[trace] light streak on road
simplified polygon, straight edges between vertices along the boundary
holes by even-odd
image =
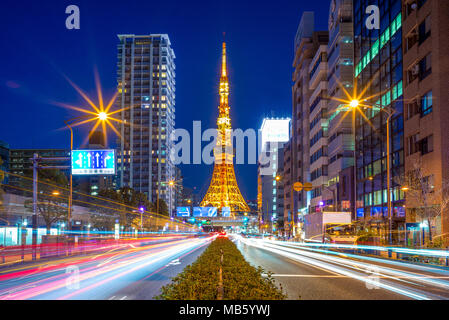
[[[359,249],[363,250],[380,251],[387,252],[389,251],[399,253],[422,256],[431,257],[449,258],[449,251],[445,250],[431,249],[415,249],[399,247],[378,246],[360,245],[343,244],[327,243],[318,242],[313,240],[313,242],[307,242],[295,243],[295,245],[302,247],[323,247],[339,249]],[[282,241],[276,241],[277,243],[281,243],[292,244],[292,242]]]
[[[446,292],[449,288],[449,282],[441,279],[447,277],[432,276],[420,273],[422,267],[412,264],[402,262],[400,266],[414,271],[405,271],[398,268],[386,267],[384,265],[388,260],[356,255],[343,254],[339,252],[315,249],[311,250],[289,242],[274,241],[258,239],[249,239],[239,236],[235,236],[238,240],[247,245],[251,246],[274,253],[313,267],[361,281],[368,285],[381,288],[410,298],[422,300],[437,299],[445,299],[445,297],[427,291],[429,287],[444,289]],[[441,269],[433,268],[432,272],[441,273]],[[449,271],[445,270],[445,275],[449,275]],[[356,259],[364,260],[368,262],[357,261]],[[430,271],[429,267],[426,271]]]
[[[153,274],[169,263],[208,244],[214,237],[195,238],[191,237],[166,237],[170,240],[155,243],[154,239],[137,240],[108,250],[102,253],[95,252],[87,256],[80,255],[76,257],[57,259],[48,263],[37,263],[10,270],[3,271],[0,275],[0,300],[49,299],[107,299],[116,291],[139,280],[147,278],[149,274]],[[74,276],[67,273],[68,268],[78,271],[75,288],[69,287],[67,283],[69,277]]]

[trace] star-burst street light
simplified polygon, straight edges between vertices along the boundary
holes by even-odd
[[[339,85],[346,96],[347,99],[344,99],[333,97],[329,99],[344,103],[338,107],[335,112],[338,113],[342,111],[346,111],[337,125],[338,126],[350,112],[352,114],[352,120],[354,144],[354,210],[356,214],[356,201],[357,197],[356,186],[356,143],[355,120],[355,116],[357,111],[374,130],[377,130],[372,124],[363,111],[366,109],[371,109],[381,111],[387,114],[386,126],[387,144],[386,156],[387,166],[387,204],[389,227],[389,243],[392,244],[392,221],[390,185],[391,184],[390,169],[390,120],[395,112],[392,108],[385,106],[375,104],[371,104],[364,103],[381,95],[381,93],[366,97],[364,96],[371,84],[371,82],[368,83],[366,87],[362,90],[360,94],[357,93],[357,81],[355,78],[354,85],[354,90],[351,96],[344,87],[340,83]]]
[[[57,105],[83,113],[83,115],[64,121],[70,132],[70,154],[73,150],[73,128],[88,123],[95,122],[84,141],[83,146],[87,142],[96,129],[101,125],[105,144],[107,147],[107,128],[112,129],[121,140],[121,135],[114,125],[111,121],[119,123],[125,123],[121,120],[112,116],[121,112],[129,108],[124,108],[112,111],[110,111],[118,95],[118,91],[117,90],[105,107],[100,81],[97,72],[95,72],[95,79],[98,98],[98,106],[89,98],[85,92],[80,89],[77,85],[73,83],[70,79],[66,78],[67,80],[72,86],[81,96],[85,101],[90,106],[91,110],[81,107],[70,105],[63,103],[54,103]],[[71,230],[72,193],[73,187],[72,175],[70,172],[70,184],[68,210],[68,223],[67,230]]]

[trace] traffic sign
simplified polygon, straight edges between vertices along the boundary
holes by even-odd
[[[116,173],[115,166],[115,150],[111,149],[101,149],[97,150],[72,150],[71,159],[71,165],[72,175],[112,175]]]
[[[314,188],[313,187],[312,183],[308,182],[306,183],[304,183],[304,190],[306,191],[310,191]]]
[[[298,192],[302,190],[303,186],[301,182],[295,182],[293,185],[293,189]]]

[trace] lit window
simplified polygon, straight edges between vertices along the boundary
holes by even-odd
[[[433,99],[432,98],[432,91],[430,91],[424,95],[421,99],[421,115],[423,116],[428,114],[432,112]]]

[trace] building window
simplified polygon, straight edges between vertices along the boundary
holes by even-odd
[[[419,44],[422,44],[431,34],[431,21],[430,16],[431,18],[430,14],[419,26],[418,28],[419,32]]]
[[[407,120],[420,113],[420,107],[419,109],[418,99],[417,101],[416,99],[411,102],[407,104]]]
[[[418,134],[417,134],[410,136],[408,139],[408,155],[411,155],[419,151],[420,147],[419,148],[418,138]]]
[[[407,36],[406,39],[406,45],[405,47],[406,51],[410,50],[419,40],[421,44],[421,42],[417,31],[415,27]]]
[[[421,99],[421,116],[424,116],[432,112],[433,99],[432,98],[432,91],[430,91],[424,95]]]
[[[430,135],[420,141],[421,151],[421,152],[423,155],[429,153],[433,151],[433,135]]]
[[[431,54],[430,52],[427,56],[422,59],[419,63],[419,79],[422,80],[428,76],[432,72],[431,59]]]

